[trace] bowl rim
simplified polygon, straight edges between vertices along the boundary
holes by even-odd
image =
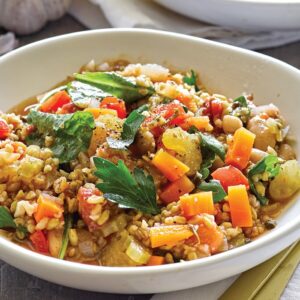
[[[37,263],[47,264],[54,268],[67,268],[68,270],[87,271],[96,274],[100,272],[103,274],[112,275],[116,274],[123,275],[133,275],[165,273],[203,267],[216,264],[224,260],[228,260],[240,255],[244,255],[282,238],[291,233],[298,227],[300,227],[300,218],[292,220],[289,220],[288,223],[276,229],[244,246],[220,253],[216,255],[195,260],[178,263],[156,266],[122,267],[116,267],[89,265],[81,263],[62,260],[40,254],[22,247],[5,238],[0,236],[0,250],[3,246],[6,251],[10,251],[25,259],[32,260]],[[133,29],[121,28],[119,29],[99,29],[86,31],[82,31],[56,36],[32,43],[21,47],[0,57],[0,64],[11,58],[24,52],[31,51],[31,49],[41,47],[47,44],[78,38],[82,36],[89,36],[107,34],[119,34],[152,35],[167,38],[178,39],[182,41],[188,41],[227,50],[269,62],[277,65],[289,72],[291,72],[300,79],[300,70],[284,62],[266,55],[249,50],[196,37],[181,34],[149,29]]]

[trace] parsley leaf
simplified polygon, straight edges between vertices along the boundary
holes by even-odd
[[[197,75],[194,70],[191,70],[190,73],[190,75],[187,74],[187,75],[183,77],[183,82],[191,86],[195,86],[195,91],[199,91],[199,87],[197,85]]]
[[[201,136],[201,147],[204,148],[209,149],[207,150],[211,151],[216,154],[224,161],[225,159],[225,149],[222,143],[220,142],[214,137],[212,135],[204,134],[200,132],[199,131],[199,135]]]
[[[60,163],[65,163],[77,158],[79,153],[87,150],[90,144],[91,137],[95,126],[94,119],[91,113],[82,111],[75,112],[74,114],[52,114],[40,112],[41,111],[31,110],[27,117],[27,122],[35,126],[36,131],[28,136],[26,140],[28,144],[35,144],[40,146],[44,146],[44,137],[49,135],[54,137],[54,142],[50,148],[53,152],[55,157],[59,158]]]
[[[214,203],[216,203],[222,201],[227,195],[222,186],[218,180],[211,180],[208,182],[203,182],[198,186],[200,190],[205,191],[212,191],[213,193],[213,199]]]
[[[240,96],[233,100],[234,103],[238,103],[241,107],[247,107],[248,109],[248,105],[246,97],[242,95],[243,96]]]
[[[119,160],[117,165],[105,159],[95,156],[94,161],[96,168],[95,175],[103,181],[96,186],[104,193],[104,197],[113,202],[118,203],[119,207],[135,209],[147,214],[156,214],[160,212],[156,202],[156,192],[154,182],[152,176],[148,175],[148,177],[140,168],[135,168],[132,175],[122,160]]]
[[[5,207],[1,206],[0,209],[0,228],[12,228],[16,229],[17,228],[16,224],[15,224],[12,216],[8,210]]]
[[[72,102],[77,106],[81,108],[85,108],[90,106],[91,102],[96,100],[100,102],[104,97],[110,96],[110,94],[106,93],[100,89],[94,86],[78,81],[73,81],[69,83],[68,82],[67,88],[68,92],[72,99]]]
[[[202,176],[203,180],[207,178],[208,177],[210,173],[209,169],[212,165],[215,159],[215,155],[218,155],[223,161],[225,158],[225,149],[222,143],[220,143],[217,139],[210,135],[204,134],[200,132],[198,132],[201,138],[201,144],[200,142],[202,157],[202,163],[199,172]]]
[[[277,156],[273,155],[267,155],[262,159],[253,167],[249,170],[248,174],[248,178],[251,191],[253,192],[261,204],[264,205],[269,201],[266,197],[259,194],[255,187],[253,176],[259,174],[266,172],[268,173],[270,179],[276,177],[279,173],[280,169],[279,160]]]
[[[123,125],[123,130],[121,134],[121,139],[119,140],[112,138],[108,137],[107,139],[108,145],[109,143],[110,148],[123,150],[125,149],[134,142],[134,139],[137,132],[145,118],[145,116],[141,113],[147,109],[148,109],[148,105],[144,105],[139,108],[135,110],[132,111],[125,121]]]
[[[98,88],[116,97],[124,100],[125,102],[130,103],[134,102],[142,98],[152,95],[154,92],[154,88],[141,86],[135,82],[114,72],[88,72],[81,74],[75,74],[75,78],[79,81],[89,84]]]

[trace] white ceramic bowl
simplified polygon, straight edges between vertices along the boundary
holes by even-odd
[[[299,117],[300,91],[300,71],[284,63],[266,56],[245,50],[192,37],[156,31],[118,29],[81,32],[48,39],[23,47],[0,58],[0,108],[5,110],[26,98],[44,91],[77,70],[92,58],[99,62],[109,59],[126,58],[133,62],[148,62],[166,64],[177,69],[188,70],[192,68],[200,72],[202,81],[210,90],[235,97],[244,92],[253,92],[257,103],[267,103],[271,101],[280,107],[282,113],[288,120],[298,140],[300,140],[300,121]],[[38,254],[22,248],[0,237],[0,258],[13,266],[47,280],[60,284],[81,289],[118,293],[153,293],[179,290],[209,283],[228,277],[246,270],[264,261],[279,252],[300,237],[300,201],[294,201],[279,219],[276,228],[251,243],[236,249],[210,257],[188,262],[160,266],[128,268],[91,266],[59,260]],[[300,154],[299,145],[296,152]]]
[[[158,3],[176,12],[198,20],[206,21],[206,22],[236,29],[247,31],[279,30],[298,29],[300,28],[300,0],[184,0],[154,0]]]

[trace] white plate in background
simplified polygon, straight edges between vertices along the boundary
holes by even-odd
[[[247,31],[266,31],[277,30],[300,29],[300,0],[153,0],[165,7],[178,13],[195,19],[222,26]]]

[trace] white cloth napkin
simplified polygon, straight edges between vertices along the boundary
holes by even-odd
[[[93,3],[100,6],[109,24],[103,21],[103,16],[101,12],[91,8],[87,8],[89,4],[84,0],[75,0],[71,9],[71,13],[85,25],[90,28],[104,28],[103,25],[109,25],[105,27],[146,28],[157,29],[182,33],[210,39],[250,49],[259,49],[273,47],[282,45],[299,40],[300,40],[300,30],[279,31],[247,33],[228,29],[187,18],[164,8],[152,1],[148,0],[89,0]],[[92,15],[87,18],[86,11],[93,10]],[[79,6],[86,6],[80,10],[73,8]]]
[[[89,0],[100,7],[95,10],[95,6],[85,0],[73,0],[73,4],[68,12],[90,29],[113,27],[144,28],[159,29],[193,35],[231,44],[250,49],[257,49],[278,46],[295,41],[300,40],[300,31],[278,31],[257,33],[253,34],[240,32],[226,29],[186,18],[163,8],[151,1],[141,0]],[[184,299],[195,300],[217,300],[231,284],[235,281],[238,276],[234,276],[227,279],[207,285],[186,290],[154,295],[152,300],[180,300]],[[300,266],[299,266],[280,299],[284,300],[295,300],[300,299]]]

